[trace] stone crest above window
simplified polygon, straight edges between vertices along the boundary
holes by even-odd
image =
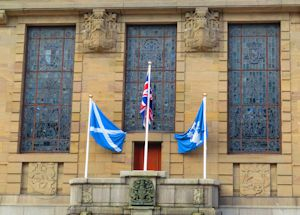
[[[6,24],[7,23],[7,19],[6,12],[5,10],[0,10],[0,26],[2,24]]]
[[[108,12],[103,9],[94,9],[92,13],[84,14],[84,22],[82,26],[83,40],[84,48],[86,52],[90,51],[95,52],[103,52],[112,51],[116,48],[117,38],[117,15],[113,13]]]
[[[195,12],[191,13],[186,13],[185,16],[184,33],[186,52],[200,51],[207,51],[218,46],[219,36],[219,13],[215,11],[211,11],[206,7],[200,7],[195,9]]]

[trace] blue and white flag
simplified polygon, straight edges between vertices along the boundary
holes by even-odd
[[[185,153],[193,150],[200,146],[204,144],[204,138],[205,128],[207,128],[208,127],[203,125],[205,125],[204,119],[205,121],[204,110],[204,100],[201,105],[195,120],[192,126],[186,133],[182,134],[175,134],[174,136],[178,143],[178,153]],[[206,130],[206,137],[208,136],[207,129]]]
[[[121,152],[122,150],[123,144],[125,139],[126,133],[121,130],[110,121],[101,111],[93,101],[91,101],[90,120],[90,133],[98,144],[103,147],[114,152]]]

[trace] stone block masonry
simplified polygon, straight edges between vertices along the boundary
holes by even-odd
[[[68,215],[79,215],[83,213],[89,213],[97,215],[112,214],[147,214],[151,215],[168,214],[172,215],[177,214],[183,215],[190,214],[216,215],[221,213],[218,209],[219,203],[219,181],[210,179],[173,179],[167,178],[166,172],[162,171],[122,171],[119,178],[88,178],[90,179],[80,178],[72,179],[70,182],[71,189],[70,204],[68,211]]]

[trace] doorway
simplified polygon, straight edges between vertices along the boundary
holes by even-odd
[[[148,145],[148,159],[147,170],[153,170],[160,171],[161,169],[161,142],[149,142]],[[143,170],[144,158],[144,142],[135,142],[134,145],[134,170]]]

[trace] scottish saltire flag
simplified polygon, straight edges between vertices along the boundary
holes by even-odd
[[[192,126],[186,133],[182,134],[175,134],[174,136],[178,143],[178,153],[185,153],[193,150],[202,145],[203,145],[204,141],[204,127],[208,128],[206,127],[208,126],[204,126],[204,103],[203,101],[198,112],[195,120]],[[206,137],[208,136],[208,132],[206,130]]]
[[[149,94],[150,98],[149,111],[149,126],[151,123],[152,120],[153,122],[152,102],[153,99],[151,86],[149,86],[149,73],[147,73],[147,76],[146,81],[144,85],[143,95],[142,96],[142,100],[140,106],[140,113],[142,117],[143,121],[143,124],[144,128],[146,124],[147,106],[148,91],[150,88],[150,92]]]
[[[112,123],[101,111],[93,101],[91,101],[90,120],[90,132],[91,136],[95,139],[96,143],[105,148],[114,152],[121,152],[122,150],[123,144],[125,139],[126,133],[121,130]]]

